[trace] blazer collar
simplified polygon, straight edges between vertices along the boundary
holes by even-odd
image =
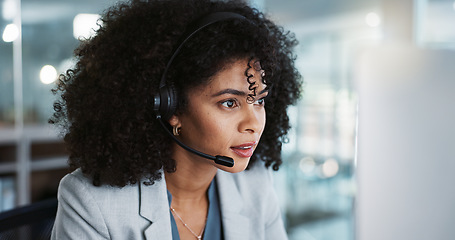
[[[249,240],[249,229],[250,221],[249,217],[243,215],[244,202],[232,176],[234,174],[218,170],[217,175],[217,183],[222,217],[223,231],[225,240]],[[141,183],[139,184],[140,200],[140,204],[139,215],[152,223],[145,229],[144,234],[146,239],[172,239],[172,235],[170,221],[170,214],[168,206],[168,200],[166,183],[163,173],[161,181],[156,181],[152,186],[146,186]]]
[[[162,174],[162,180],[156,181],[152,186],[147,186],[142,183],[139,184],[140,198],[140,205],[139,214],[144,218],[150,221],[152,223],[144,230],[145,239],[172,239],[172,236],[170,222],[170,216],[169,207],[166,184],[164,177],[164,174]]]
[[[219,196],[222,219],[223,229],[225,240],[249,240],[249,229],[250,221],[249,217],[243,215],[244,203],[238,188],[237,188],[233,175],[238,173],[228,173],[218,169],[217,176],[217,184]]]

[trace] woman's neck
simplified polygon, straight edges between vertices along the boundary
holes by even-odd
[[[216,167],[209,163],[204,159],[198,159],[198,157],[190,153],[186,154],[185,152],[174,152],[173,157],[176,162],[176,171],[172,173],[165,172],[165,176],[167,188],[172,196],[172,205],[184,207],[193,204],[207,201],[207,191],[217,171]]]

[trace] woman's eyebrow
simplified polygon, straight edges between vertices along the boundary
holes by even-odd
[[[247,96],[248,94],[246,92],[237,90],[235,89],[224,89],[212,95],[212,97],[216,97],[225,94],[230,94],[240,96]],[[258,94],[260,95],[266,92],[268,92],[269,89],[265,88]]]
[[[245,92],[234,89],[225,89],[223,90],[222,90],[212,95],[212,97],[216,97],[224,94],[229,94],[241,96],[245,96],[248,94]]]

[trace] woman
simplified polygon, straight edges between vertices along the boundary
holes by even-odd
[[[265,18],[263,14],[239,1],[179,0],[151,1],[123,3],[109,9],[102,18],[102,25],[96,36],[84,42],[75,52],[78,64],[61,77],[54,93],[61,94],[61,99],[54,104],[55,112],[49,123],[62,125],[65,130],[65,139],[69,152],[69,162],[76,170],[62,179],[59,189],[59,207],[51,239],[233,239],[287,239],[267,167],[277,171],[282,162],[280,154],[289,126],[286,107],[295,102],[300,94],[300,76],[293,65],[294,59],[290,49],[297,43],[291,35]]]

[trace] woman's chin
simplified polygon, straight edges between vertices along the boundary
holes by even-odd
[[[244,171],[247,167],[249,162],[249,158],[247,159],[234,159],[234,166],[232,167],[223,166],[218,164],[216,164],[217,168],[227,172],[234,173],[236,173]]]

